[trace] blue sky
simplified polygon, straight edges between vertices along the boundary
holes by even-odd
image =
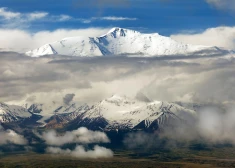
[[[235,0],[65,0],[49,0],[45,1],[33,0],[0,0],[0,50],[23,52],[30,49],[71,36],[99,36],[107,32],[113,27],[120,27],[132,29],[145,33],[157,32],[162,35],[169,36],[175,40],[185,43],[215,46],[229,48],[235,50]]]
[[[23,25],[15,25],[9,24],[9,28],[17,28],[26,29],[33,32],[44,30],[55,30],[61,28],[72,29],[92,27],[120,27],[131,28],[146,32],[158,32],[163,35],[169,35],[180,32],[186,31],[190,32],[201,31],[211,27],[224,26],[234,26],[234,15],[232,10],[228,11],[218,9],[213,3],[209,3],[205,0],[118,0],[65,0],[49,0],[45,1],[33,0],[0,0],[1,7],[5,7],[5,11],[25,14],[29,13],[42,12],[47,13],[47,16],[37,20],[20,23]],[[54,16],[67,16],[68,18],[60,21]],[[1,20],[1,26],[7,25],[5,20]],[[115,20],[115,17],[120,19]]]

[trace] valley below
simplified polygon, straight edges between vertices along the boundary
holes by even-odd
[[[234,151],[235,148],[230,146],[221,146],[217,147],[208,147],[203,149],[187,148],[184,147],[168,149],[162,149],[160,148],[150,152],[146,152],[125,150],[116,150],[113,158],[105,159],[81,159],[73,157],[45,154],[41,154],[30,152],[19,152],[9,153],[4,155],[0,154],[0,167],[11,168],[15,167],[24,168],[29,168],[33,167],[37,168],[48,167],[59,167],[63,168],[67,167],[76,168],[98,168],[107,167],[114,168],[119,167],[142,168],[169,168],[173,167],[186,168],[212,168],[233,167],[235,166]]]

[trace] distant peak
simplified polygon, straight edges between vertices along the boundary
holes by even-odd
[[[114,28],[110,29],[108,33],[117,32],[115,31],[119,31],[123,28],[117,27],[112,27]]]
[[[121,95],[115,94],[114,94],[109,98],[107,99],[125,99],[126,97]]]
[[[105,101],[110,102],[124,102],[122,101],[127,100],[127,97],[123,95],[113,94],[115,95],[113,95],[110,97],[105,99]]]
[[[114,27],[108,31],[108,33],[100,37],[102,37],[107,35],[111,35],[116,37],[117,36],[125,36],[131,34],[140,34],[140,32],[134,30],[128,29],[118,27]]]

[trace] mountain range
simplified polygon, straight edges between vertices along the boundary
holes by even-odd
[[[0,122],[4,125],[11,125],[15,123],[17,126],[22,125],[22,127],[26,127],[30,125],[30,128],[37,127],[41,127],[53,129],[58,128],[62,128],[70,130],[79,128],[80,127],[86,127],[93,130],[101,130],[105,131],[116,130],[156,130],[161,129],[167,126],[173,126],[174,124],[191,123],[196,119],[197,115],[195,106],[184,106],[178,103],[174,103],[157,101],[144,101],[136,99],[137,98],[132,99],[125,96],[113,95],[113,96],[91,105],[79,105],[73,102],[69,105],[62,105],[48,111],[43,111],[46,105],[40,104],[31,104],[28,108],[14,105],[9,105],[2,103],[0,105]]]
[[[229,53],[231,51],[216,47],[209,46],[195,45],[185,44],[174,40],[169,37],[162,36],[157,33],[149,34],[143,34],[137,31],[133,30],[115,27],[105,34],[101,36],[97,37],[81,37],[83,36],[75,37],[70,37],[51,43],[46,44],[36,49],[24,53],[29,56],[36,57],[47,55],[55,55],[78,56],[88,57],[99,56],[113,56],[122,55],[126,56],[149,57],[169,55],[186,55],[195,54],[205,55],[209,53],[214,54]]]

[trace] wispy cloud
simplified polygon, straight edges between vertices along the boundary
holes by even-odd
[[[17,18],[21,16],[21,13],[17,12],[12,12],[7,10],[7,8],[3,7],[1,8],[0,9],[0,16],[4,18],[4,19],[8,19]]]
[[[30,27],[31,24],[35,22],[57,22],[61,22],[68,21],[73,19],[72,17],[64,14],[58,15],[52,15],[47,12],[43,11],[37,11],[29,13],[23,13],[11,11],[11,10],[5,7],[1,7],[3,8],[0,8],[0,23],[2,23],[1,27],[4,28],[23,28]]]
[[[61,14],[63,15],[59,15],[58,18],[59,21],[68,21],[74,18],[70,17],[72,16]]]
[[[76,18],[69,15],[63,14],[57,15],[53,15],[47,12],[43,11],[39,11],[28,13],[23,13],[11,11],[10,9],[3,7],[1,8],[0,9],[0,23],[2,23],[0,27],[5,28],[26,28],[30,27],[33,23],[38,22],[78,22],[87,24],[88,23],[99,20],[112,21],[127,21],[125,20],[132,21],[137,20],[137,18],[133,18],[116,16],[95,17],[87,18]]]
[[[88,7],[99,8],[111,7],[120,8],[127,7],[132,3],[134,2],[130,0],[85,0],[87,1],[81,0],[75,0],[74,2],[74,6],[78,8]]]
[[[94,21],[103,21],[101,20],[106,21],[134,21],[139,19],[137,18],[124,17],[110,16],[106,16],[102,17],[94,17],[87,19],[82,19],[80,20],[84,23],[90,23]]]
[[[31,20],[35,20],[44,18],[49,15],[48,14],[47,12],[33,12],[35,13],[30,13],[25,15],[28,16],[29,19]]]
[[[216,9],[227,10],[229,9],[230,10],[235,10],[235,0],[206,0],[206,2],[212,6],[218,8]]]
[[[91,19],[96,20],[107,20],[116,21],[131,20],[137,20],[137,18],[122,17],[111,16],[107,16],[105,17],[94,17]]]
[[[0,17],[5,20],[9,20],[18,19],[28,21],[32,21],[44,18],[50,14],[46,12],[38,12],[26,13],[22,13],[11,11],[7,8],[6,7],[2,7],[1,9],[0,7]]]

